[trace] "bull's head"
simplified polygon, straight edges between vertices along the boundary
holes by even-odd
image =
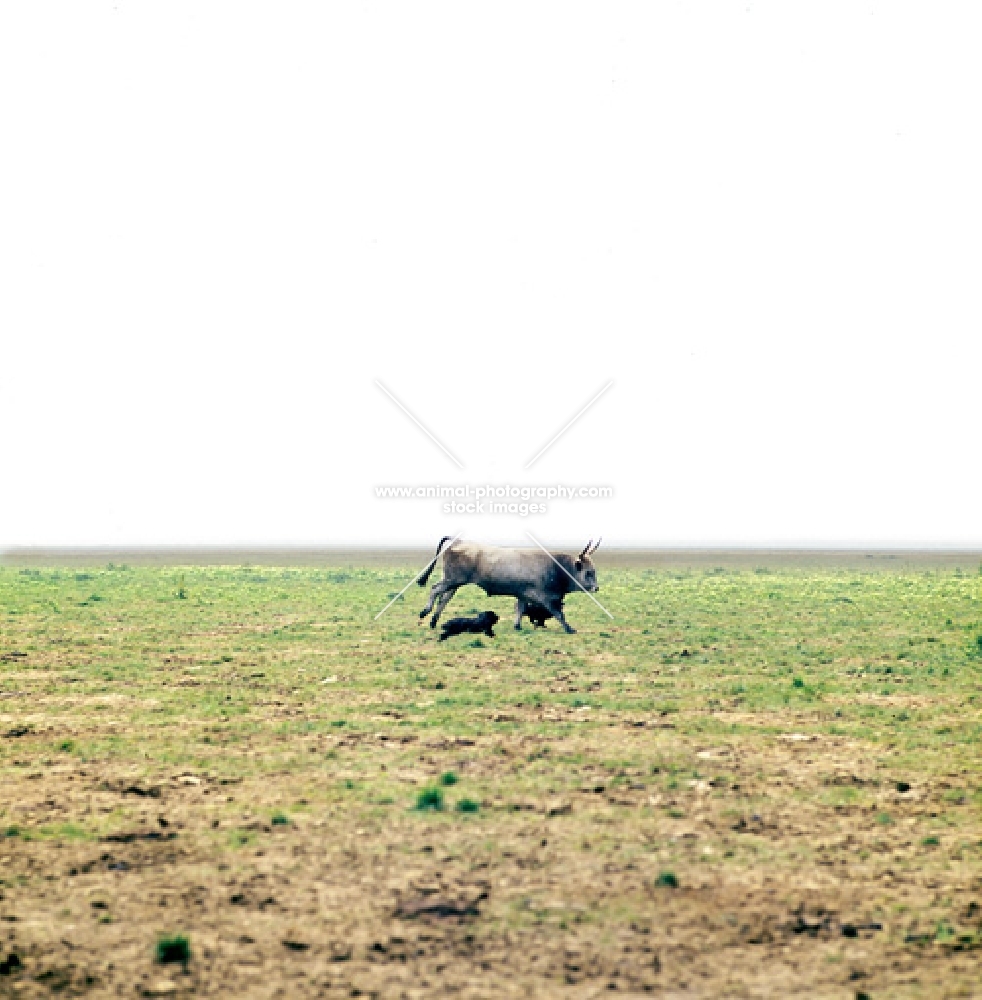
[[[575,559],[574,567],[577,580],[584,590],[591,592],[599,592],[599,587],[597,583],[596,570],[590,557],[600,545],[601,538],[594,545],[591,539]]]

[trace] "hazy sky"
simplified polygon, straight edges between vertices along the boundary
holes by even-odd
[[[604,535],[605,544],[982,544],[980,432],[982,361],[982,61],[978,57],[982,10],[974,3],[574,3],[144,4],[116,3],[8,4],[0,8],[0,441],[0,545],[433,543],[446,532],[496,540],[566,542]],[[481,484],[611,485],[613,499],[547,503],[547,514],[446,515],[441,502],[377,500],[377,485]],[[525,473],[522,466],[611,380],[614,385]],[[379,380],[467,467],[461,471],[374,383]]]

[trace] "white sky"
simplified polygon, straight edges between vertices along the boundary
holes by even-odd
[[[0,545],[432,543],[445,532],[492,540],[582,541],[602,533],[606,544],[982,545],[979,394],[982,377],[982,62],[978,52],[982,10],[976,3],[410,3],[6,3],[0,9]],[[375,485],[490,481],[613,485],[615,499],[557,504],[538,517],[445,516],[436,501],[376,501]],[[379,378],[467,465],[462,473],[373,385]],[[522,465],[612,378],[614,386],[528,471]]]

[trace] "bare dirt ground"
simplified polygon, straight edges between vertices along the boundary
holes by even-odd
[[[966,926],[978,926],[982,887],[977,856],[925,872],[917,866],[913,827],[940,807],[921,789],[899,794],[872,766],[857,764],[854,747],[843,741],[799,746],[776,744],[770,753],[752,756],[707,749],[707,777],[666,797],[639,776],[622,787],[607,784],[614,775],[598,771],[581,787],[556,798],[512,797],[487,804],[479,825],[448,817],[351,818],[345,809],[302,809],[310,784],[290,773],[234,784],[188,773],[148,784],[108,766],[49,769],[4,790],[23,822],[78,823],[125,809],[128,824],[93,841],[7,838],[3,843],[2,939],[5,954],[16,954],[31,976],[9,976],[0,990],[15,996],[75,995],[356,996],[592,996],[610,992],[689,996],[976,996],[980,964],[974,941],[935,943],[937,921],[953,911]],[[538,747],[536,741],[507,739],[460,747],[437,740],[414,746],[415,767],[428,776],[448,769],[496,783]],[[828,816],[793,806],[795,790],[880,785],[870,806],[840,807]],[[192,928],[193,959],[187,967],[154,967],[150,959],[155,932]],[[719,865],[722,854],[747,847],[797,858],[789,879],[787,862]],[[369,738],[349,747],[370,753],[379,768],[405,752]],[[615,735],[622,753],[653,735],[641,728]],[[349,750],[347,741],[313,738],[304,751]],[[288,823],[273,825],[270,812],[284,801],[298,804]],[[712,770],[725,769],[729,794],[716,795]],[[887,832],[876,820],[883,808],[902,818]],[[667,866],[679,885],[658,883]],[[678,819],[662,810],[670,801],[681,807]],[[229,831],[243,843],[230,851]]]

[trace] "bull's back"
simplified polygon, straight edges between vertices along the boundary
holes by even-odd
[[[446,576],[459,586],[469,583],[477,584],[489,595],[505,595],[521,597],[530,591],[547,587],[552,576],[552,561],[546,553],[537,550],[502,548],[476,545],[472,543],[456,543],[444,556],[444,571]]]

